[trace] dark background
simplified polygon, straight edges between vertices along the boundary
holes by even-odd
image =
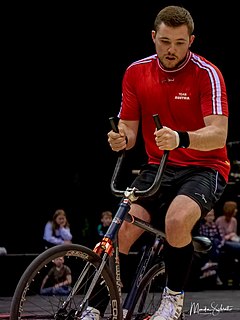
[[[121,98],[121,82],[124,70],[131,62],[154,53],[154,48],[151,38],[152,25],[157,12],[166,5],[173,4],[183,5],[190,10],[195,21],[195,32],[196,38],[191,50],[206,57],[220,68],[225,78],[229,100],[229,131],[228,142],[239,141],[239,73],[239,57],[238,42],[239,20],[236,16],[237,8],[234,0],[221,3],[207,1],[135,1],[71,2],[12,4],[2,10],[4,18],[2,52],[2,86],[1,185],[1,223],[0,246],[5,246],[9,253],[40,252],[43,230],[46,222],[58,208],[64,208],[68,216],[75,242],[93,245],[95,230],[103,210],[115,210],[119,200],[113,197],[110,191],[110,180],[117,157],[110,149],[107,143],[107,133],[110,129],[108,118],[117,115]],[[136,169],[144,160],[145,156],[140,140],[137,147],[128,153],[129,161]],[[229,143],[228,147],[231,160],[239,159],[239,149]],[[239,184],[230,184],[225,197],[239,192]]]

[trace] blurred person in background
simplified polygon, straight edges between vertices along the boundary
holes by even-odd
[[[203,279],[212,276],[216,276],[216,284],[221,285],[223,284],[218,274],[218,269],[219,263],[224,245],[225,240],[223,230],[215,222],[215,209],[211,209],[203,219],[200,224],[199,230],[198,231],[200,236],[204,236],[209,238],[212,242],[212,246],[210,250],[204,258],[203,261],[203,265],[201,268],[202,274],[199,279]]]
[[[225,201],[222,209],[224,213],[216,219],[216,225],[220,227],[223,231],[225,241],[223,251],[224,249],[224,256],[222,266],[222,277],[226,286],[234,286],[239,289],[240,283],[240,238],[237,232],[238,225],[236,217],[238,210],[236,201]]]
[[[237,223],[236,215],[238,211],[237,204],[237,202],[233,201],[226,201],[223,206],[223,215],[219,216],[216,220],[216,224],[221,227],[224,233],[224,237],[226,241],[240,242],[240,238],[238,234],[237,233],[238,224]]]
[[[97,227],[97,231],[99,239],[100,240],[101,240],[103,236],[104,236],[108,229],[112,221],[112,212],[108,210],[107,211],[103,211],[101,215],[101,221],[99,225]]]
[[[54,266],[52,267],[48,273],[44,278],[41,285],[40,293],[43,295],[68,295],[71,289],[72,278],[71,274],[71,270],[68,266],[64,264],[64,257],[58,257],[53,260],[53,262]]]
[[[47,222],[44,229],[43,239],[44,241],[44,248],[45,250],[56,245],[58,245],[72,242],[72,236],[69,223],[65,212],[63,209],[59,209],[57,210],[56,210],[52,218],[52,220]]]

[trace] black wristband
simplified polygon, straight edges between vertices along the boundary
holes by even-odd
[[[179,136],[179,144],[177,148],[188,148],[190,144],[190,141],[188,132],[184,131],[177,131],[177,132]]]

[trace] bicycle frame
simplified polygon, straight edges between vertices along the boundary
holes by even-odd
[[[122,295],[121,280],[119,258],[118,242],[116,236],[121,225],[120,221],[125,220],[137,226],[146,231],[155,235],[155,239],[153,244],[146,248],[139,265],[137,275],[131,290],[128,295],[124,302],[123,309],[128,309],[129,305],[133,299],[136,292],[136,288],[148,268],[151,264],[153,260],[159,253],[162,247],[163,241],[166,235],[161,231],[155,228],[150,224],[128,213],[130,209],[130,202],[131,202],[128,198],[124,198],[121,202],[118,210],[107,232],[103,238],[101,242],[98,243],[93,250],[93,251],[102,256],[102,262],[100,268],[106,263],[110,257],[109,264],[110,268],[115,278],[119,294],[121,298]]]
[[[121,272],[120,267],[117,234],[121,224],[120,221],[125,220],[141,228],[145,231],[152,233],[155,237],[154,243],[146,247],[142,255],[142,257],[138,267],[137,274],[131,287],[130,291],[127,295],[122,306],[124,315],[124,320],[126,316],[129,309],[136,297],[137,289],[139,285],[142,278],[151,265],[153,261],[159,254],[162,248],[165,236],[163,232],[155,228],[148,223],[138,218],[134,217],[128,213],[130,209],[130,205],[131,201],[127,198],[123,198],[119,206],[119,208],[107,232],[103,238],[101,242],[96,245],[93,251],[102,256],[102,260],[100,268],[101,270],[108,261],[110,269],[114,276],[117,286],[120,298],[122,295]],[[147,290],[146,293],[147,296]]]

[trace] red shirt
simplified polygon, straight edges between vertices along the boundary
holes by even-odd
[[[219,69],[204,58],[191,52],[190,52],[182,65],[176,70],[167,71],[160,65],[159,60],[156,54],[135,62],[130,65],[126,70],[123,78],[122,89],[122,100],[121,107],[118,117],[124,120],[142,120],[142,132],[149,163],[159,164],[163,152],[156,146],[154,133],[155,129],[155,124],[153,118],[153,114],[158,114],[162,125],[170,128],[174,130],[187,131],[195,131],[205,126],[203,118],[210,115],[223,115],[228,116],[228,104],[225,85],[223,77]],[[184,148],[174,149],[169,152],[168,163],[177,166],[187,166],[191,165],[207,167],[215,169],[228,181],[228,177],[230,168],[226,147],[209,151],[201,151]]]

